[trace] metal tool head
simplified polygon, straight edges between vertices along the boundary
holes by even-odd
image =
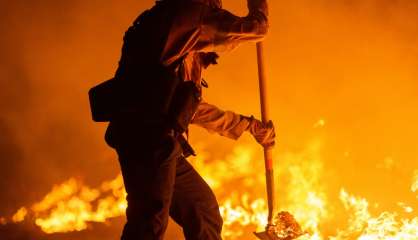
[[[258,239],[263,240],[283,240],[283,239],[278,237],[277,235],[269,233],[266,231],[262,232],[258,232],[260,233],[254,232],[254,233]]]
[[[258,239],[263,240],[291,240],[299,238],[302,235],[298,236],[294,236],[280,237],[275,234],[269,233],[265,231],[264,232],[260,232],[258,233],[254,232],[255,235]]]
[[[254,233],[259,239],[264,240],[291,240],[296,239],[305,234],[307,232],[303,232],[300,226],[292,215],[288,212],[279,212],[276,217],[274,224],[268,224],[265,232]]]

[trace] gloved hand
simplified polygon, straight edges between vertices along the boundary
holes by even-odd
[[[258,120],[251,116],[252,117],[245,117],[249,122],[249,124],[246,130],[251,133],[258,143],[262,145],[264,147],[273,147],[275,144],[275,130],[272,120],[265,124],[259,120]]]
[[[216,53],[214,52],[211,52],[207,53],[200,53],[200,57],[202,62],[202,66],[206,69],[211,65],[215,65],[218,64],[217,60],[219,57],[220,56]]]

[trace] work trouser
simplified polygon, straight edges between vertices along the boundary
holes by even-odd
[[[131,131],[130,136],[118,135],[119,140],[114,146],[117,151],[127,194],[128,207],[126,212],[127,220],[121,240],[162,240],[168,224],[168,217],[171,216],[183,229],[184,234],[187,240],[221,240],[222,219],[219,212],[219,208],[216,198],[207,184],[182,155],[181,147],[175,138],[169,134],[142,136],[137,135],[137,139],[133,139]]]

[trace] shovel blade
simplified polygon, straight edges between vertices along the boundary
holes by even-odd
[[[273,234],[271,234],[265,231],[266,232],[254,232],[255,235],[258,239],[263,240],[280,240],[282,239]]]
[[[266,231],[262,232],[254,232],[255,235],[258,239],[263,240],[291,240],[296,239],[303,235],[304,234],[295,235],[297,236],[292,236],[280,237],[273,233]]]

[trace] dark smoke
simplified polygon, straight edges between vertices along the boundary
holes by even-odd
[[[2,35],[0,41],[0,174],[3,178],[0,184],[0,216],[7,216],[20,207],[40,200],[51,188],[53,184],[59,183],[73,176],[82,177],[89,183],[96,184],[117,174],[118,166],[112,151],[107,148],[102,140],[104,125],[93,124],[90,119],[87,98],[87,88],[111,75],[118,57],[123,30],[137,13],[139,6],[132,8],[130,15],[112,7],[121,4],[115,2],[110,4],[97,1],[86,3],[82,1],[1,1],[0,30]],[[114,45],[108,50],[100,46],[109,43],[109,37]],[[113,17],[119,21],[125,18],[125,22],[115,27]],[[103,60],[107,61],[107,66],[103,65]],[[109,25],[116,28],[109,30]]]

